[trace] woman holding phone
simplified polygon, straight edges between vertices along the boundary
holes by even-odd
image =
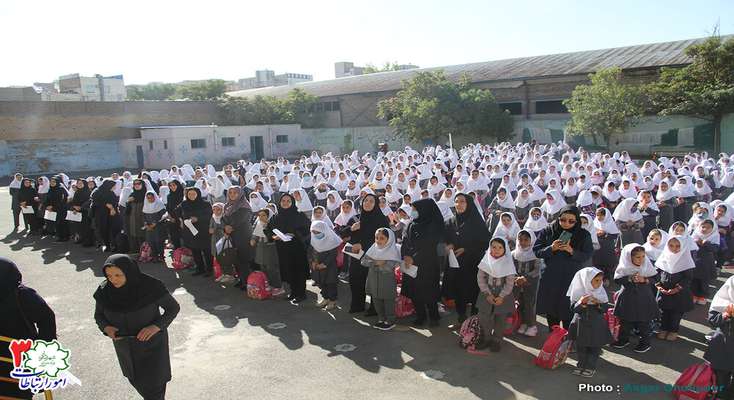
[[[571,315],[570,304],[566,292],[574,276],[592,256],[593,252],[593,244],[589,233],[582,226],[579,210],[576,206],[566,206],[560,212],[558,218],[541,232],[533,248],[537,257],[543,259],[546,266],[541,275],[537,298],[537,314],[546,316],[549,328],[560,323],[566,328],[570,325]]]

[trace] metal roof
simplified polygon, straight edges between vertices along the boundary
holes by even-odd
[[[442,69],[450,79],[459,79],[461,75],[467,74],[472,82],[482,82],[516,80],[586,74],[604,68],[617,66],[623,69],[633,69],[683,65],[690,63],[690,59],[684,54],[684,50],[691,45],[704,41],[706,37],[686,40],[595,50],[509,59],[448,66],[385,72],[347,77],[321,81],[299,83],[291,85],[237,91],[226,93],[234,97],[253,97],[257,95],[282,97],[295,88],[299,88],[311,94],[322,97],[361,93],[392,91],[400,89],[402,80],[410,79],[419,71],[433,71]]]

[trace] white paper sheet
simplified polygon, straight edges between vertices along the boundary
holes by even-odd
[[[82,220],[82,213],[74,211],[67,211],[66,219],[69,221],[76,222],[81,222]]]
[[[216,253],[217,255],[221,253],[224,250],[232,247],[231,242],[232,241],[224,237],[222,237],[215,245]]]
[[[353,245],[348,243],[342,250],[343,253],[352,257],[358,260],[360,260],[364,254],[364,250],[360,249],[361,250],[357,253],[350,252],[346,251],[346,248],[349,246],[353,246]]]
[[[449,251],[448,254],[448,263],[450,268],[460,268],[457,258],[454,253],[453,251]]]
[[[57,215],[57,213],[53,211],[46,210],[44,214],[44,219],[50,221],[56,221]]]
[[[413,278],[417,278],[418,266],[416,265],[406,266],[404,262],[400,264],[400,268],[401,272]]]
[[[195,236],[198,234],[198,230],[195,227],[193,223],[190,219],[186,219],[185,221],[184,219],[184,224],[190,231],[193,236]]]
[[[33,207],[29,206],[24,206],[26,207],[21,207],[23,215],[24,214],[34,214],[34,212]]]
[[[287,242],[292,240],[293,239],[293,235],[290,234],[286,234],[281,231],[277,229],[273,229],[273,233],[275,233],[283,242]]]

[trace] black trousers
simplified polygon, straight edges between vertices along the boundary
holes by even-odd
[[[144,400],[165,400],[166,383],[161,384],[163,385],[153,387],[147,386],[137,385],[133,384],[133,386],[140,395]]]
[[[683,313],[678,312],[674,310],[667,310],[663,309],[665,310],[661,310],[662,314],[661,321],[661,325],[660,330],[668,332],[678,332]]]
[[[601,354],[601,347],[593,347],[577,346],[577,352],[578,360],[577,367],[582,369],[586,369],[595,370],[597,362]]]
[[[289,269],[291,293],[294,297],[299,298],[306,298],[306,281],[308,277],[308,272],[306,268],[307,262],[304,257],[301,262],[292,262]]]
[[[207,247],[203,249],[191,249],[192,253],[196,266],[196,270],[200,272],[211,272],[213,268],[212,263],[211,247]]]
[[[168,223],[168,230],[170,243],[173,245],[174,249],[181,248],[181,228],[175,223]]]
[[[630,334],[633,329],[637,329],[639,333],[639,343],[649,345],[650,343],[650,332],[651,326],[650,321],[646,321],[642,322],[638,321],[633,322],[627,321],[621,321],[620,331],[619,336],[619,342],[624,342],[628,341]]]
[[[361,267],[356,259],[348,256],[350,264],[353,262],[357,264],[352,268],[350,268],[349,282],[351,294],[351,303],[350,310],[356,312],[365,310],[366,294],[366,283],[368,272],[368,268]]]
[[[425,321],[427,315],[432,321],[436,321],[440,319],[440,316],[438,310],[438,305],[436,301],[426,303],[416,298],[413,301],[415,307],[416,313],[416,320]]]
[[[21,211],[19,207],[13,207],[13,215],[14,227],[17,228],[19,227],[20,221],[20,217]],[[26,227],[27,229],[28,225],[26,222]],[[24,221],[25,223],[25,219],[24,217]]]

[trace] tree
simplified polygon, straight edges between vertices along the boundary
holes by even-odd
[[[177,93],[179,97],[191,100],[211,100],[219,98],[223,96],[226,90],[226,84],[224,80],[216,79],[212,79],[202,82],[194,83],[178,87]]]
[[[412,140],[437,139],[450,133],[460,136],[471,137],[482,137],[491,136],[500,141],[509,139],[512,135],[513,120],[508,112],[501,111],[494,97],[489,90],[473,88],[469,79],[465,76],[457,83],[448,79],[442,71],[434,72],[419,72],[410,80],[403,81],[402,89],[394,96],[378,102],[378,117],[388,120],[390,126],[395,128],[397,134],[406,136]]]
[[[126,87],[128,100],[168,100],[172,98],[176,92],[176,87],[174,84],[162,83],[152,83],[144,85],[130,85]]]
[[[612,135],[623,134],[630,127],[638,123],[645,110],[642,93],[639,86],[624,83],[622,79],[622,71],[619,67],[606,68],[589,75],[591,83],[577,86],[573,91],[571,97],[563,102],[572,116],[566,127],[566,133],[574,135],[602,136],[607,146],[609,146]]]
[[[670,115],[675,114],[692,116],[710,120],[714,125],[714,142],[717,149],[720,143],[721,127],[721,121],[724,114],[734,110],[734,37],[723,42],[719,34],[715,34],[703,42],[689,47],[684,51],[692,59],[692,63],[682,68],[663,68],[659,79],[647,87],[652,109],[662,115]]]
[[[400,70],[399,65],[397,61],[393,62],[386,62],[382,67],[378,67],[373,64],[369,63],[364,67],[362,73],[364,74],[368,74],[380,72],[395,71]]]
[[[226,96],[218,101],[218,105],[223,118],[227,124],[236,125],[257,125],[280,124],[291,124],[298,123],[307,128],[317,126],[320,121],[320,115],[313,112],[314,106],[318,101],[318,97],[309,94],[299,89],[292,89],[286,98],[280,99],[270,96],[256,96],[252,98]]]

